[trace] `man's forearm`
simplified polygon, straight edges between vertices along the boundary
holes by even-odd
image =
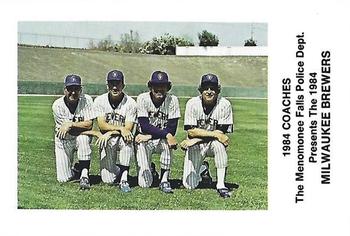
[[[104,117],[100,117],[102,118],[98,118],[98,125],[100,130],[104,132],[113,131],[120,131],[122,127],[115,125],[107,123],[104,119]]]
[[[155,126],[150,124],[149,119],[146,117],[139,117],[138,120],[141,127],[141,132],[142,130],[143,134],[149,134],[155,139],[162,138],[164,139],[168,133],[164,130],[161,129]]]
[[[86,130],[88,131],[84,131],[79,134],[93,136],[98,137],[102,135],[103,134],[99,131],[95,130]],[[120,134],[120,132],[118,131],[108,131],[109,134],[112,135]]]
[[[217,138],[217,132],[215,131],[210,131],[202,129],[197,128],[193,128],[193,129],[188,130],[188,134],[189,138]]]
[[[102,135],[99,131],[93,130],[86,130],[88,131],[84,131],[79,134],[84,135],[99,137],[97,136]]]
[[[72,122],[71,130],[72,129],[78,130],[82,132],[83,131],[91,130],[92,128],[92,121],[90,120],[86,121],[76,122]]]
[[[167,127],[163,130],[167,133],[171,133],[174,137],[175,136],[178,124],[178,118],[173,118],[175,119],[169,119],[167,125]]]

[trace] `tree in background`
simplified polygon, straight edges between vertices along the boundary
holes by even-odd
[[[198,33],[199,45],[200,46],[218,46],[219,42],[219,40],[217,36],[211,33],[206,30],[204,30],[200,33]]]
[[[88,48],[91,49],[99,50],[104,51],[113,51],[114,49],[114,43],[112,39],[111,40],[111,35],[109,35],[104,39],[100,40],[96,45],[93,40],[90,40],[88,44]]]
[[[91,40],[89,40],[88,47],[86,48],[91,49],[97,49],[97,44],[96,46],[94,42],[91,38]]]
[[[244,46],[257,46],[257,41],[252,38],[251,38],[247,40],[245,40]]]
[[[168,33],[167,33],[162,36],[158,37],[159,38],[155,37],[151,40],[144,43],[140,51],[142,53],[148,54],[167,55],[175,55],[176,51],[176,46],[194,46],[193,42],[192,42],[181,37],[177,37],[173,36]]]
[[[98,43],[97,47],[99,50],[108,51],[113,51],[114,49],[114,43],[111,38],[111,35],[108,35],[107,38],[104,39],[99,42]]]
[[[115,45],[115,49],[117,52],[130,53],[139,53],[142,43],[140,42],[140,38],[138,33],[137,30],[134,34],[133,30],[130,30],[130,33],[125,33],[121,35],[119,44],[117,44]]]

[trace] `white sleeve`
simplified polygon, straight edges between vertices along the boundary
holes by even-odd
[[[233,123],[233,116],[232,109],[231,105],[229,101],[228,101],[220,107],[220,113],[219,117],[218,124],[223,125],[232,125]]]
[[[148,117],[147,106],[146,102],[145,101],[142,96],[138,96],[137,99],[137,117]]]
[[[57,107],[55,103],[53,103],[52,108],[52,109],[53,114],[54,118],[55,123],[58,117]]]
[[[54,103],[52,106],[52,110],[55,124],[57,125],[59,118],[59,114],[58,113],[56,104]]]
[[[63,116],[62,117],[62,112],[60,111],[60,107],[56,104],[58,103],[54,103],[52,107],[53,114],[55,125],[55,131],[57,132],[60,127],[65,120]]]
[[[103,100],[99,98],[101,97],[97,97],[96,99],[95,97],[95,100],[93,104],[93,109],[95,118],[98,117],[103,116],[105,115],[103,109],[101,102]]]
[[[126,116],[125,121],[136,122],[136,117],[137,113],[136,108],[136,102],[132,101],[126,112]]]
[[[197,124],[197,119],[195,117],[195,111],[193,101],[192,103],[190,99],[186,104],[184,120],[184,123],[185,127],[187,125],[196,126]]]
[[[172,119],[181,117],[180,111],[178,98],[174,96],[172,96],[172,98],[169,108],[169,114],[168,119]]]
[[[97,117],[96,116],[96,115],[94,111],[92,98],[90,97],[86,97],[86,106],[84,110],[84,120],[91,120]]]

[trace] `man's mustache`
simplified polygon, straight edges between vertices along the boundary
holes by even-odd
[[[215,91],[211,91],[209,92],[205,92],[205,95],[208,95],[206,96],[211,95],[209,96],[215,95]]]

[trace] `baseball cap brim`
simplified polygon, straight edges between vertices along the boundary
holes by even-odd
[[[123,79],[119,78],[107,78],[106,82],[107,81],[123,81]]]
[[[65,87],[72,86],[80,86],[82,85],[78,82],[69,82],[65,84]]]
[[[201,83],[202,87],[204,85],[213,85],[218,86],[218,81],[205,81]]]
[[[159,81],[155,80],[155,81],[150,80],[149,82],[152,84],[157,84],[155,85],[160,84],[168,84],[171,82],[169,81],[164,81],[166,80],[162,81]]]

